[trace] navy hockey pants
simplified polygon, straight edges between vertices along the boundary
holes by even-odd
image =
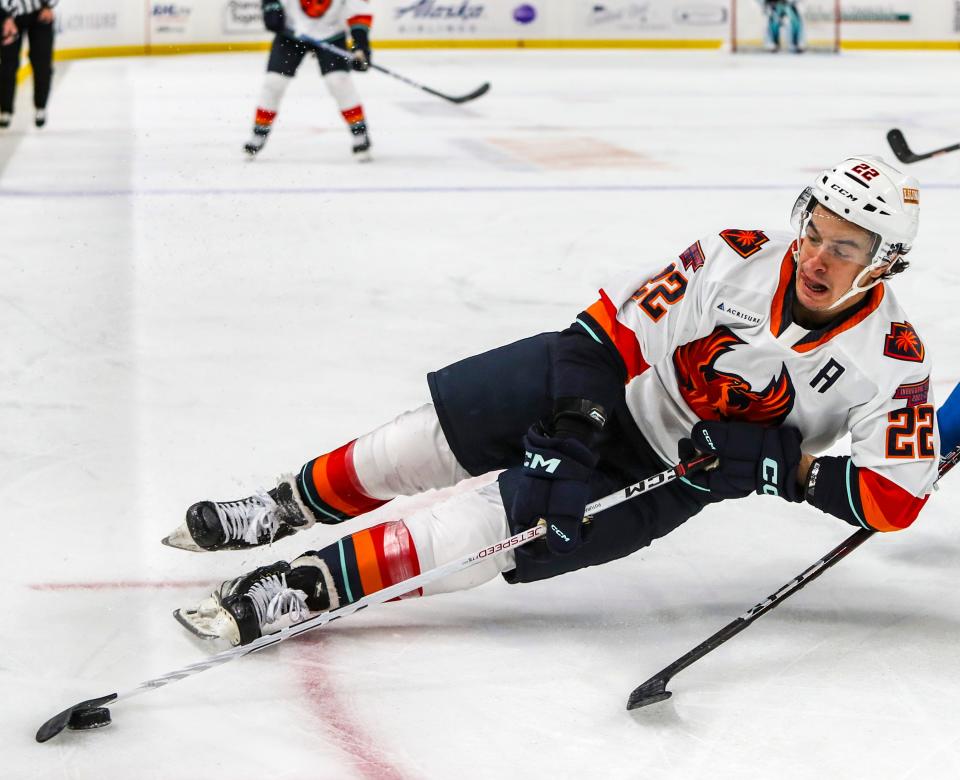
[[[521,438],[534,421],[549,418],[552,411],[552,355],[559,333],[544,333],[460,361],[428,375],[428,385],[446,438],[459,463],[473,476],[506,468],[499,481],[504,505],[509,507],[520,478],[523,453]],[[701,491],[677,481],[599,514],[594,520],[585,543],[570,555],[532,558],[517,551],[517,568],[503,575],[508,582],[531,582],[624,557],[669,533],[716,499]],[[624,401],[613,410],[596,446],[600,459],[591,481],[591,501],[667,468],[636,427]]]

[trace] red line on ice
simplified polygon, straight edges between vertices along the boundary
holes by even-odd
[[[43,583],[34,583],[29,585],[29,589],[47,591],[76,590],[109,590],[132,589],[165,589],[210,587],[214,584],[212,580],[178,581],[142,581],[130,580],[124,581]]]
[[[368,733],[338,695],[334,678],[326,669],[328,661],[325,655],[329,645],[322,639],[302,643],[300,650],[305,663],[298,665],[303,684],[311,705],[335,744],[348,756],[359,777],[369,780],[404,780],[405,776],[401,770],[392,764],[374,736]]]

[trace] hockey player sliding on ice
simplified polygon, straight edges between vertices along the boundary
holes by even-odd
[[[802,53],[805,47],[803,21],[795,0],[763,0],[764,10],[767,17],[766,44],[767,49],[773,52],[779,51],[782,25],[786,22],[789,26],[790,46],[792,53]]]
[[[276,34],[271,47],[266,75],[256,113],[252,136],[243,149],[253,157],[261,151],[267,140],[284,94],[306,55],[312,53],[316,56],[324,82],[336,102],[353,138],[353,152],[357,160],[369,160],[370,140],[361,101],[351,78],[350,70],[367,71],[371,56],[369,34],[372,18],[368,0],[262,0],[264,26]],[[352,59],[348,60],[300,39],[299,36],[325,42],[343,50],[347,50],[346,33],[348,29],[353,43]]]
[[[757,493],[809,505],[858,527],[895,532],[913,523],[936,480],[938,436],[930,387],[930,356],[887,281],[904,270],[919,225],[918,183],[876,158],[847,159],[822,175],[796,199],[790,233],[733,228],[699,239],[673,258],[636,269],[629,278],[608,286],[564,331],[542,334],[461,361],[427,375],[432,401],[304,465],[272,489],[238,501],[195,503],[165,544],[200,551],[250,548],[321,523],[344,523],[400,496],[453,485],[470,476],[504,469],[495,482],[342,538],[334,544],[261,568],[225,583],[198,607],[179,611],[179,619],[197,634],[244,644],[320,611],[336,608],[545,521],[545,539],[493,557],[408,595],[426,595],[476,586],[501,574],[510,584],[531,582],[624,557],[669,533],[709,505]],[[585,504],[674,464],[697,450],[718,455],[718,465],[617,506],[582,524]],[[849,456],[818,455],[849,433],[852,442]]]

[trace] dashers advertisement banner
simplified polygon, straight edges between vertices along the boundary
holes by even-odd
[[[374,18],[372,40],[386,46],[567,46],[718,47],[730,39],[732,0],[370,0]],[[273,36],[263,28],[260,0],[64,0],[55,7],[59,50],[96,51],[115,49],[162,51],[244,48],[266,44]],[[841,48],[960,48],[960,0],[841,0]],[[805,10],[805,18],[833,17],[833,0],[796,0]],[[762,17],[757,0],[738,0],[744,13],[748,2],[762,32]]]
[[[56,49],[59,51],[143,46],[145,37],[146,7],[144,3],[127,0],[69,0],[59,4],[54,8],[55,20]]]

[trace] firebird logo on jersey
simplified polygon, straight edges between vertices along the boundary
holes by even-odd
[[[705,261],[705,256],[699,241],[682,252],[679,256],[683,264],[684,270],[695,272],[703,266]]]
[[[891,332],[885,336],[884,355],[896,359],[915,362],[923,362],[925,354],[925,348],[914,328],[909,322],[900,323],[895,321],[891,327]]]
[[[763,245],[767,243],[769,239],[762,231],[756,230],[742,230],[728,229],[719,233],[722,239],[743,258],[748,258],[760,250]]]
[[[719,326],[708,336],[681,346],[674,353],[673,360],[680,392],[689,407],[702,420],[741,420],[767,425],[780,425],[793,408],[796,395],[795,389],[786,367],[782,364],[780,375],[772,378],[762,391],[756,392],[747,381],[737,374],[723,372],[715,368],[716,360],[744,342],[725,327]]]
[[[330,8],[332,0],[300,0],[300,4],[303,11],[306,15],[312,18],[318,18],[323,16]]]

